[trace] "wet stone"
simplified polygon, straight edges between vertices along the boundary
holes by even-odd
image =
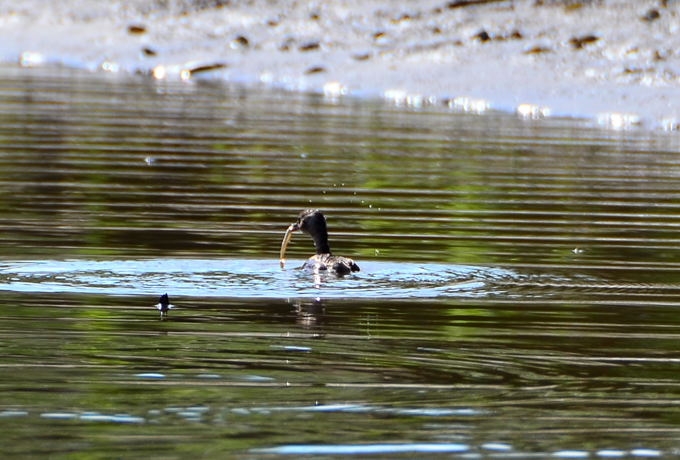
[[[653,8],[653,9],[648,10],[641,18],[643,21],[652,22],[660,18],[660,14],[658,10]]]
[[[481,42],[487,42],[491,40],[491,36],[484,30],[480,31],[480,32],[473,36],[473,38],[478,40]]]
[[[127,27],[128,33],[135,35],[139,35],[143,34],[147,32],[147,30],[146,26],[139,24],[132,24]]]
[[[600,37],[590,34],[578,37],[573,37],[568,41],[573,47],[575,49],[581,49],[588,45],[592,44],[598,41]]]
[[[157,52],[153,49],[149,47],[143,47],[141,51],[144,56],[151,57],[157,56]]]
[[[316,41],[311,41],[313,42],[307,42],[301,45],[300,44],[299,50],[305,52],[310,51],[314,51],[320,49],[320,42]]]
[[[313,74],[326,72],[326,68],[322,66],[315,66],[308,68],[305,72],[305,74]]]
[[[242,35],[239,35],[233,39],[232,42],[232,47],[235,48],[246,48],[250,46],[250,42],[249,42],[248,38]]]

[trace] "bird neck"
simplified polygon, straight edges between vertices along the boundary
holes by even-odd
[[[314,240],[315,247],[316,251],[316,254],[331,254],[331,251],[329,245],[327,236],[319,235],[315,235]]]

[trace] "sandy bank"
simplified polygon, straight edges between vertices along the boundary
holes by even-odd
[[[527,117],[558,115],[587,117],[612,128],[642,127],[677,131],[680,120],[680,1],[570,0],[483,1],[467,0],[383,1],[365,0],[310,2],[256,0],[241,2],[222,0],[135,0],[103,2],[96,0],[63,0],[59,2],[26,1],[0,3],[0,61],[28,66],[58,64],[99,71],[148,74],[152,78],[213,78],[249,84],[264,84],[296,90],[325,92],[331,96],[387,97],[400,104],[448,104],[455,110],[478,111],[493,109],[516,111]]]

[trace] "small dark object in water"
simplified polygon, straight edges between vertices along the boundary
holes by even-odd
[[[161,318],[165,317],[170,309],[174,308],[174,305],[170,304],[169,297],[167,293],[165,293],[159,297],[159,302],[160,303],[156,304],[156,308],[160,311]]]
[[[338,275],[344,275],[361,270],[358,265],[351,259],[345,257],[332,255],[329,245],[326,221],[325,216],[318,210],[309,209],[301,212],[296,223],[290,225],[287,230],[281,245],[280,258],[282,268],[285,263],[285,251],[294,231],[301,231],[310,235],[313,239],[316,250],[316,254],[308,259],[302,267],[316,271],[329,271]]]

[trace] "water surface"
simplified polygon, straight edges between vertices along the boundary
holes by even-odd
[[[605,131],[573,119],[524,120],[502,114],[462,115],[443,110],[397,108],[378,102],[261,91],[201,83],[180,84],[5,67],[0,72],[0,340],[0,422],[3,456],[171,458],[331,456],[335,455],[628,458],[669,456],[678,452],[680,379],[678,296],[680,276],[677,136],[639,131]],[[286,228],[308,206],[326,212],[334,251],[357,259],[362,271],[349,277],[315,276],[296,269],[313,249],[310,239],[297,234],[289,246],[286,269],[278,267],[278,250]],[[164,321],[152,305],[167,291],[175,307]]]

